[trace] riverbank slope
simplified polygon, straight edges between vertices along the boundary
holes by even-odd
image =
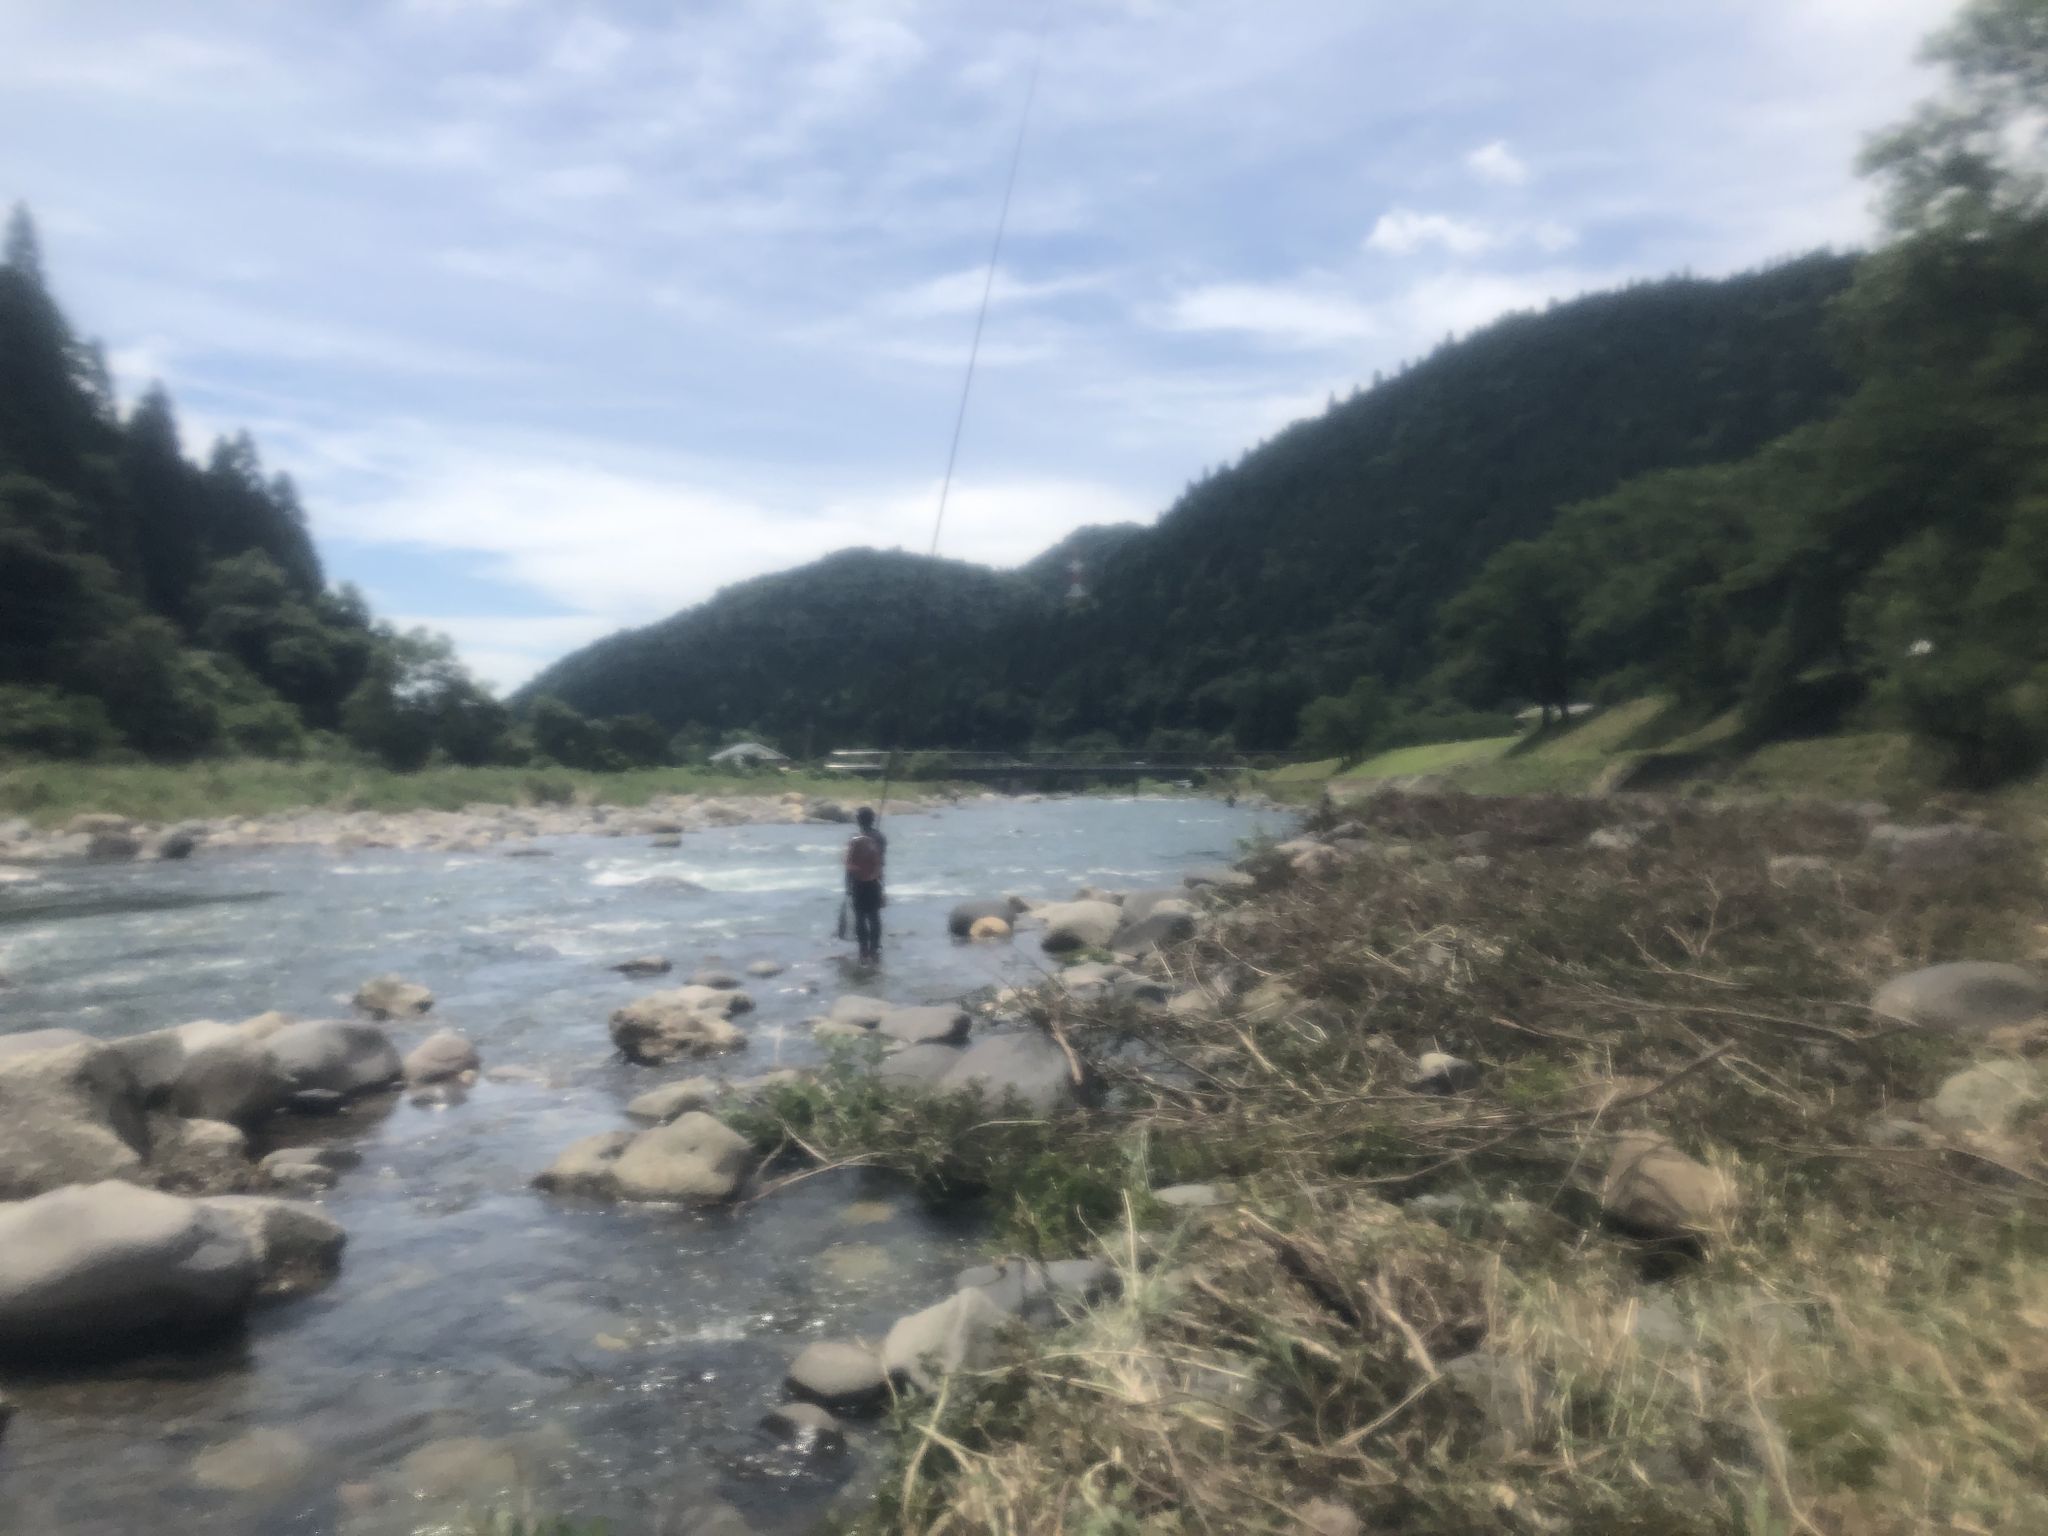
[[[1260,889],[1151,962],[1173,999],[1157,1008],[1048,985],[1023,1006],[1088,1068],[1091,1106],[1068,1113],[967,1115],[941,1101],[907,1101],[885,1119],[858,1088],[803,1084],[767,1101],[784,1130],[819,1156],[889,1162],[938,1190],[975,1190],[1018,1253],[1039,1259],[1099,1256],[1119,1269],[1123,1292],[899,1407],[900,1451],[865,1530],[1098,1531],[1741,1533],[2031,1529],[2048,1523],[2039,1447],[2047,1443],[2048,1290],[2044,1288],[2043,877],[2032,827],[1962,818],[1905,829],[1848,806],[1382,793],[1323,820],[1313,841],[1251,859]]]

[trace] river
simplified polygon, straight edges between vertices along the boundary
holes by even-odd
[[[432,987],[438,1000],[426,1024],[391,1026],[401,1050],[440,1024],[469,1034],[491,1069],[520,1068],[517,1081],[483,1080],[460,1101],[429,1106],[398,1097],[319,1126],[364,1154],[322,1205],[350,1234],[339,1278],[321,1293],[261,1311],[236,1341],[85,1377],[0,1378],[20,1410],[0,1441],[0,1533],[112,1536],[205,1529],[212,1536],[429,1531],[511,1473],[545,1511],[609,1519],[618,1533],[679,1532],[721,1500],[766,1534],[810,1529],[863,1458],[864,1428],[847,1456],[802,1456],[759,1429],[789,1359],[811,1338],[882,1333],[895,1317],[939,1299],[980,1249],[967,1217],[933,1215],[881,1175],[850,1170],[806,1181],[742,1211],[705,1214],[541,1196],[527,1182],[570,1140],[625,1126],[623,1102],[652,1085],[701,1071],[739,1077],[820,1059],[803,1021],[846,990],[923,1003],[1033,977],[1045,962],[1034,942],[971,947],[946,938],[943,914],[958,898],[1006,893],[1064,898],[1082,884],[1137,888],[1232,858],[1242,838],[1284,828],[1280,815],[1198,798],[980,802],[891,820],[889,942],[879,975],[855,977],[833,932],[842,828],[756,825],[693,833],[672,851],[625,839],[565,838],[525,845],[547,857],[294,849],[209,853],[172,865],[52,867],[0,891],[0,1032],[64,1025],[108,1038],[199,1018],[241,1019],[267,1010],[337,1017],[361,980],[389,971]],[[660,1072],[620,1063],[605,1033],[611,1009],[706,964],[739,969],[760,958],[789,967],[770,981],[749,980],[748,1051]],[[255,1430],[253,1473],[216,1456],[210,1480],[262,1483],[243,1492],[202,1485],[194,1460]],[[675,978],[630,982],[604,966],[647,951],[674,958]]]

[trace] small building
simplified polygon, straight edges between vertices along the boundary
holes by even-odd
[[[787,756],[764,744],[750,741],[733,744],[711,755],[709,762],[714,765],[732,767],[782,766],[791,762]]]

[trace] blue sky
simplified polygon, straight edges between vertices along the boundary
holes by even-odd
[[[109,348],[125,393],[159,376],[174,390],[192,448],[239,424],[301,481],[332,576],[362,583],[382,613],[447,629],[483,675],[509,685],[578,643],[849,543],[923,548],[1040,9],[1039,0],[558,0],[0,0],[0,197],[31,204],[61,299]],[[1014,564],[1082,523],[1155,517],[1188,480],[1353,386],[1503,312],[1673,269],[1716,275],[1871,233],[1868,195],[1851,170],[1858,144],[1928,88],[1915,46],[1954,9],[1943,0],[1049,0],[1042,77],[944,543],[946,554]]]

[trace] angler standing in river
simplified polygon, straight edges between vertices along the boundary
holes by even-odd
[[[880,960],[881,910],[885,902],[883,884],[888,839],[877,827],[875,812],[867,806],[857,812],[858,831],[849,843],[844,861],[847,899],[852,909],[859,962],[870,965]]]

